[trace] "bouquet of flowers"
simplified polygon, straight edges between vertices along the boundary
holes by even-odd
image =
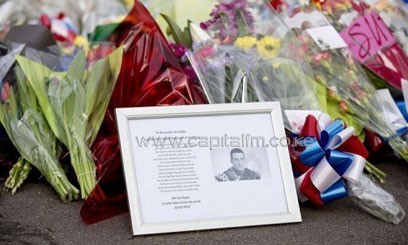
[[[282,23],[277,22],[274,26],[278,26],[279,33],[284,33],[284,40],[288,45],[286,49],[280,50],[280,47],[269,50],[264,50],[264,55],[268,55],[268,51],[271,52],[267,63],[264,57],[259,55],[259,48],[255,37],[264,35],[254,33],[252,37],[248,36],[242,38],[238,37],[234,44],[221,43],[218,39],[214,39],[201,29],[190,23],[193,50],[190,57],[204,88],[205,93],[210,103],[228,103],[279,100],[285,110],[322,110],[329,113],[334,117],[343,119],[347,124],[355,127],[361,136],[363,126],[354,119],[354,115],[345,112],[346,108],[345,103],[334,92],[328,91],[325,79],[327,74],[311,73],[312,69],[309,65],[310,60],[305,59],[305,57],[312,57],[308,51],[298,47],[308,48],[307,43],[299,44],[293,33],[286,28]],[[240,16],[239,11],[247,11],[251,10],[250,6],[269,8],[269,12],[263,13],[264,22],[253,22],[257,26],[268,25],[267,19],[279,21],[275,14],[264,1],[255,2],[242,1],[246,4],[239,5],[234,2],[218,5],[216,9],[227,9],[231,16]],[[372,165],[368,163],[365,168],[380,180],[386,175]],[[315,52],[316,62],[311,66],[318,66],[320,53]],[[285,125],[290,130],[297,126],[290,124],[290,119]],[[246,41],[251,42],[247,48],[240,47]],[[229,31],[229,26],[223,26],[224,30]],[[278,62],[271,67],[269,62]],[[240,23],[252,23],[247,20]],[[284,56],[293,55],[292,59]],[[217,21],[211,20],[214,26]],[[229,16],[224,13],[219,16]],[[304,58],[303,62],[297,58]],[[286,113],[288,117],[294,115]],[[339,66],[346,65],[340,62]],[[311,43],[312,51],[314,46]]]
[[[259,0],[234,0],[217,5],[211,14],[212,19],[201,24],[201,29],[192,25],[191,34],[193,41],[193,51],[190,56],[193,65],[202,84],[205,93],[210,103],[235,103],[239,102],[280,101],[283,109],[319,109],[319,104],[315,95],[314,78],[307,73],[311,70],[300,58],[295,52],[295,48],[298,44],[296,37],[282,22],[269,6],[267,1]]]
[[[90,52],[87,58],[83,50],[79,51],[65,72],[54,71],[44,65],[21,56],[17,58],[18,63],[38,103],[31,107],[40,109],[53,134],[61,142],[66,146],[70,154],[71,162],[76,174],[80,187],[81,197],[86,198],[96,185],[95,166],[92,154],[89,148],[95,139],[98,132],[120,69],[122,53],[122,48],[113,51],[110,45],[97,45]]]
[[[369,8],[367,4],[363,3],[359,4],[351,0],[334,0],[332,1],[326,1],[321,4],[322,11],[329,17],[347,44],[354,58],[388,83],[396,88],[401,89],[401,83],[402,79],[408,79],[408,57],[389,28],[375,10]]]
[[[0,26],[9,27],[12,25],[19,25],[27,23],[39,22],[41,17],[50,17],[50,19],[63,20],[69,20],[69,24],[73,29],[77,30],[79,34],[85,36],[89,33],[93,32],[97,26],[111,22],[118,18],[123,17],[128,11],[128,5],[125,1],[119,0],[107,0],[103,1],[99,0],[82,0],[78,1],[68,0],[57,1],[49,0],[34,0],[29,2],[22,0],[5,0],[0,5],[0,11],[1,15],[0,22]],[[64,27],[68,22],[60,22],[58,23],[54,23],[52,30],[63,36],[66,34]]]
[[[6,43],[0,42],[0,104],[5,103],[8,99],[10,92],[10,88],[14,86],[16,82],[15,74],[13,71],[17,55],[21,54],[25,46],[24,44],[10,43]],[[0,179],[9,177],[2,173],[8,173],[16,159],[16,155],[18,155],[15,150],[12,143],[11,143],[7,134],[1,123],[0,124]],[[22,176],[22,182],[25,176]]]
[[[382,113],[382,107],[377,98],[376,91],[360,66],[353,58],[346,45],[327,19],[321,14],[314,7],[309,5],[303,6],[296,2],[291,2],[287,8],[283,7],[281,12],[286,24],[292,28],[298,36],[302,44],[298,48],[299,52],[303,54],[305,58],[312,66],[317,82],[327,88],[328,103],[332,105],[327,112],[332,116],[337,118],[341,118],[349,125],[355,127],[357,135],[363,140],[362,128],[366,128],[378,134],[385,139],[398,155],[407,160],[408,160],[408,146],[396,133],[383,118]],[[335,104],[341,108],[341,113],[334,113]]]
[[[123,60],[120,74],[107,109],[101,129],[91,150],[96,160],[96,173],[99,180],[96,187],[84,204],[81,210],[81,217],[88,223],[94,223],[124,212],[126,211],[128,206],[126,196],[115,116],[115,109],[122,107],[186,105],[206,102],[200,92],[196,89],[183,68],[178,61],[155,21],[145,8],[139,1],[135,1],[133,8],[129,14],[116,30],[114,34],[117,46],[124,45],[124,51]]]
[[[192,55],[193,65],[198,68],[198,74],[210,101],[219,98],[212,103],[228,103],[252,101],[262,101],[270,99],[280,100],[287,113],[289,123],[292,133],[296,131],[296,125],[309,125],[306,123],[292,123],[295,115],[309,113],[300,110],[318,108],[319,104],[313,107],[313,103],[308,103],[300,99],[296,96],[292,96],[295,92],[290,90],[302,89],[300,93],[305,92],[309,92],[311,97],[307,97],[317,102],[313,89],[310,85],[318,84],[317,88],[322,88],[323,84],[317,83],[314,79],[320,77],[328,77],[324,73],[319,75],[311,76],[306,73],[301,69],[308,66],[307,62],[302,66],[296,66],[297,62],[289,63],[296,68],[290,71],[293,73],[296,71],[301,71],[300,77],[310,78],[304,82],[305,87],[300,86],[291,80],[291,76],[286,74],[287,71],[279,69],[281,64],[286,64],[284,61],[275,66],[265,66],[265,71],[261,72],[257,66],[253,66],[252,63],[262,59],[275,59],[288,54],[288,52],[281,54],[282,50],[273,46],[266,49],[264,55],[266,55],[271,52],[270,56],[263,56],[259,57],[259,53],[257,39],[258,35],[256,31],[250,36],[245,37],[249,43],[246,49],[239,46],[239,33],[235,40],[233,34],[247,29],[238,26],[235,33],[230,27],[224,25],[214,27],[210,30],[211,37],[201,30],[191,24],[191,36],[193,40],[193,50]],[[315,146],[320,144],[328,153],[331,149],[343,150],[354,153],[360,153],[362,157],[352,157],[357,161],[352,160],[346,168],[352,165],[350,172],[354,173],[356,178],[351,178],[354,183],[359,183],[359,177],[366,166],[372,172],[376,172],[375,168],[370,164],[366,164],[365,158],[369,155],[356,136],[352,138],[344,138],[345,145],[350,147],[343,149],[331,148],[327,148],[320,142],[316,142]],[[268,8],[263,1],[233,1],[231,2],[217,5],[216,10],[226,11],[218,14],[219,18],[233,16],[239,20],[231,23],[242,23],[249,24],[249,20],[244,21],[240,20],[244,14],[240,14],[239,11],[250,11],[254,6]],[[330,182],[331,184],[321,188],[321,193],[316,193],[308,200],[320,200],[324,197],[326,201],[344,197],[344,195],[339,195],[339,189],[343,188],[343,192],[346,196],[347,191],[345,186],[338,188],[341,183],[341,178],[333,180],[328,176],[324,174],[319,175],[315,174],[316,182]],[[381,206],[388,201],[375,197],[371,199],[357,199],[364,203],[374,202],[378,205],[371,205],[371,211],[377,210],[379,213],[391,216],[391,219],[384,219],[384,216],[377,216],[387,221],[392,222],[399,223],[404,216],[404,212],[395,200],[388,206]],[[319,166],[316,162],[315,165],[309,165],[308,172],[304,172],[302,176],[299,176],[300,187],[303,182],[311,183],[305,179],[311,174],[314,169],[318,172]],[[298,53],[299,49],[292,45],[291,49],[295,62],[297,57],[310,55],[306,52]],[[275,84],[285,83],[284,76],[288,78],[287,80],[289,84],[293,84],[293,87],[288,88],[281,86],[271,87]],[[214,25],[218,22],[216,16],[211,20],[201,25],[205,28],[207,24]],[[316,159],[316,152],[308,148],[303,148],[304,152],[311,155]],[[299,190],[304,190],[307,194],[316,188],[302,186]],[[262,86],[257,87],[259,77],[264,78]],[[293,35],[287,30],[283,30],[284,26],[280,28],[283,33]],[[216,62],[220,51],[222,59],[220,63]],[[345,134],[349,136],[354,135],[350,132],[351,126]],[[223,41],[232,38],[232,45]],[[323,101],[319,100],[320,104],[324,105],[326,101],[326,96]],[[262,93],[257,93],[258,87],[262,87]],[[336,163],[329,160],[331,165],[335,168]],[[271,76],[275,72],[283,76]],[[256,15],[266,18],[267,14],[263,13],[262,15]],[[259,22],[255,22],[253,26],[260,26]],[[322,159],[326,159],[325,153],[322,153]],[[224,13],[230,11],[230,16]],[[287,109],[295,109],[298,111],[291,111]],[[315,135],[318,140],[322,137]],[[270,12],[270,16],[273,16],[274,12]],[[313,136],[304,134],[299,136]],[[225,23],[228,21],[224,20],[220,23]],[[395,207],[398,212],[393,212]],[[247,69],[241,72],[240,69]],[[329,108],[336,108],[334,105]],[[334,134],[341,132],[341,129]],[[281,92],[283,87],[285,92]],[[350,159],[349,154],[346,158]],[[323,163],[320,168],[324,167]],[[259,72],[260,76],[256,76]],[[278,95],[276,91],[280,92]],[[337,120],[335,123],[339,124]]]
[[[309,201],[316,206],[320,207],[327,203],[343,198],[349,195],[358,206],[372,215],[385,221],[396,224],[400,223],[405,216],[405,212],[395,198],[362,173],[368,154],[368,152],[354,133],[354,127],[348,127],[339,119],[333,121],[328,115],[324,113],[319,114],[303,116],[298,117],[297,123],[301,125],[300,130],[292,132],[300,137],[311,139],[311,143],[298,146],[290,146],[289,149],[291,157],[299,199],[302,202]]]
[[[58,160],[60,150],[60,146],[55,136],[47,123],[43,112],[40,107],[34,91],[30,86],[22,71],[18,68],[17,72],[19,89],[16,95],[12,87],[6,102],[0,105],[0,121],[6,130],[14,145],[22,156],[10,173],[10,176],[6,182],[6,187],[15,192],[27,176],[31,165],[35,166],[45,177],[55,190],[63,201],[67,202],[78,198],[79,192],[68,180]]]
[[[390,28],[397,39],[402,46],[406,54],[408,54],[408,13],[403,11],[403,2],[399,0],[379,0],[377,1],[370,1],[368,2],[371,8],[377,11],[379,15],[383,20],[386,25]],[[365,2],[361,0],[358,0],[355,2],[360,3]]]

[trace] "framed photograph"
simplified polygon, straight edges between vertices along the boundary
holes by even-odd
[[[280,106],[279,102],[262,103],[202,105],[163,107],[127,108],[116,109],[121,149],[133,230],[134,235],[138,235],[222,228],[226,228],[296,222],[301,222],[301,218]]]

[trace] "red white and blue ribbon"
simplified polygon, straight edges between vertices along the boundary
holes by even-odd
[[[70,44],[73,44],[77,35],[78,32],[74,26],[71,20],[62,13],[61,13],[56,17],[51,17],[47,15],[43,15],[40,17],[40,21],[42,25],[46,26],[51,31],[53,35],[56,40],[62,42],[66,42]]]
[[[314,116],[309,115],[299,136],[304,138],[302,149],[291,149],[291,155],[294,173],[297,175],[296,182],[299,200],[303,202],[308,200],[317,206],[323,206],[324,204],[347,196],[347,192],[344,181],[358,182],[363,172],[368,152],[357,136],[354,135],[354,128],[348,127],[340,120],[331,121],[331,118],[326,114],[322,113],[317,120]]]

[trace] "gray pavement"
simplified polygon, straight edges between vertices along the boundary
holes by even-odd
[[[408,218],[398,225],[385,223],[365,213],[346,199],[341,200],[327,205],[321,209],[317,209],[310,206],[301,206],[303,222],[299,224],[280,225],[193,232],[136,237],[132,237],[130,219],[129,215],[125,214],[91,226],[86,226],[79,217],[79,213],[82,203],[78,202],[67,204],[61,203],[50,187],[44,184],[26,184],[15,196],[3,192],[0,198],[0,244],[196,244],[336,244],[408,244]],[[390,163],[377,165],[390,175],[384,188],[396,196],[404,209],[408,212],[408,166]]]

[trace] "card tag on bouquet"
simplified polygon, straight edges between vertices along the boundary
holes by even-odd
[[[344,30],[340,34],[343,38],[353,55],[360,63],[364,63],[370,58],[375,55],[381,50],[386,47],[394,43],[395,43],[395,37],[379,15],[375,12],[372,12],[359,18]]]
[[[326,25],[326,26],[308,29],[307,32],[312,38],[322,51],[348,47],[347,46],[347,45],[339,34],[335,29],[334,27],[330,25]]]
[[[285,22],[288,27],[292,29],[294,28],[298,28],[302,29],[311,28],[328,25],[330,24],[326,17],[320,12],[316,10],[315,11],[309,12],[300,12],[295,15],[288,17],[285,18]]]

